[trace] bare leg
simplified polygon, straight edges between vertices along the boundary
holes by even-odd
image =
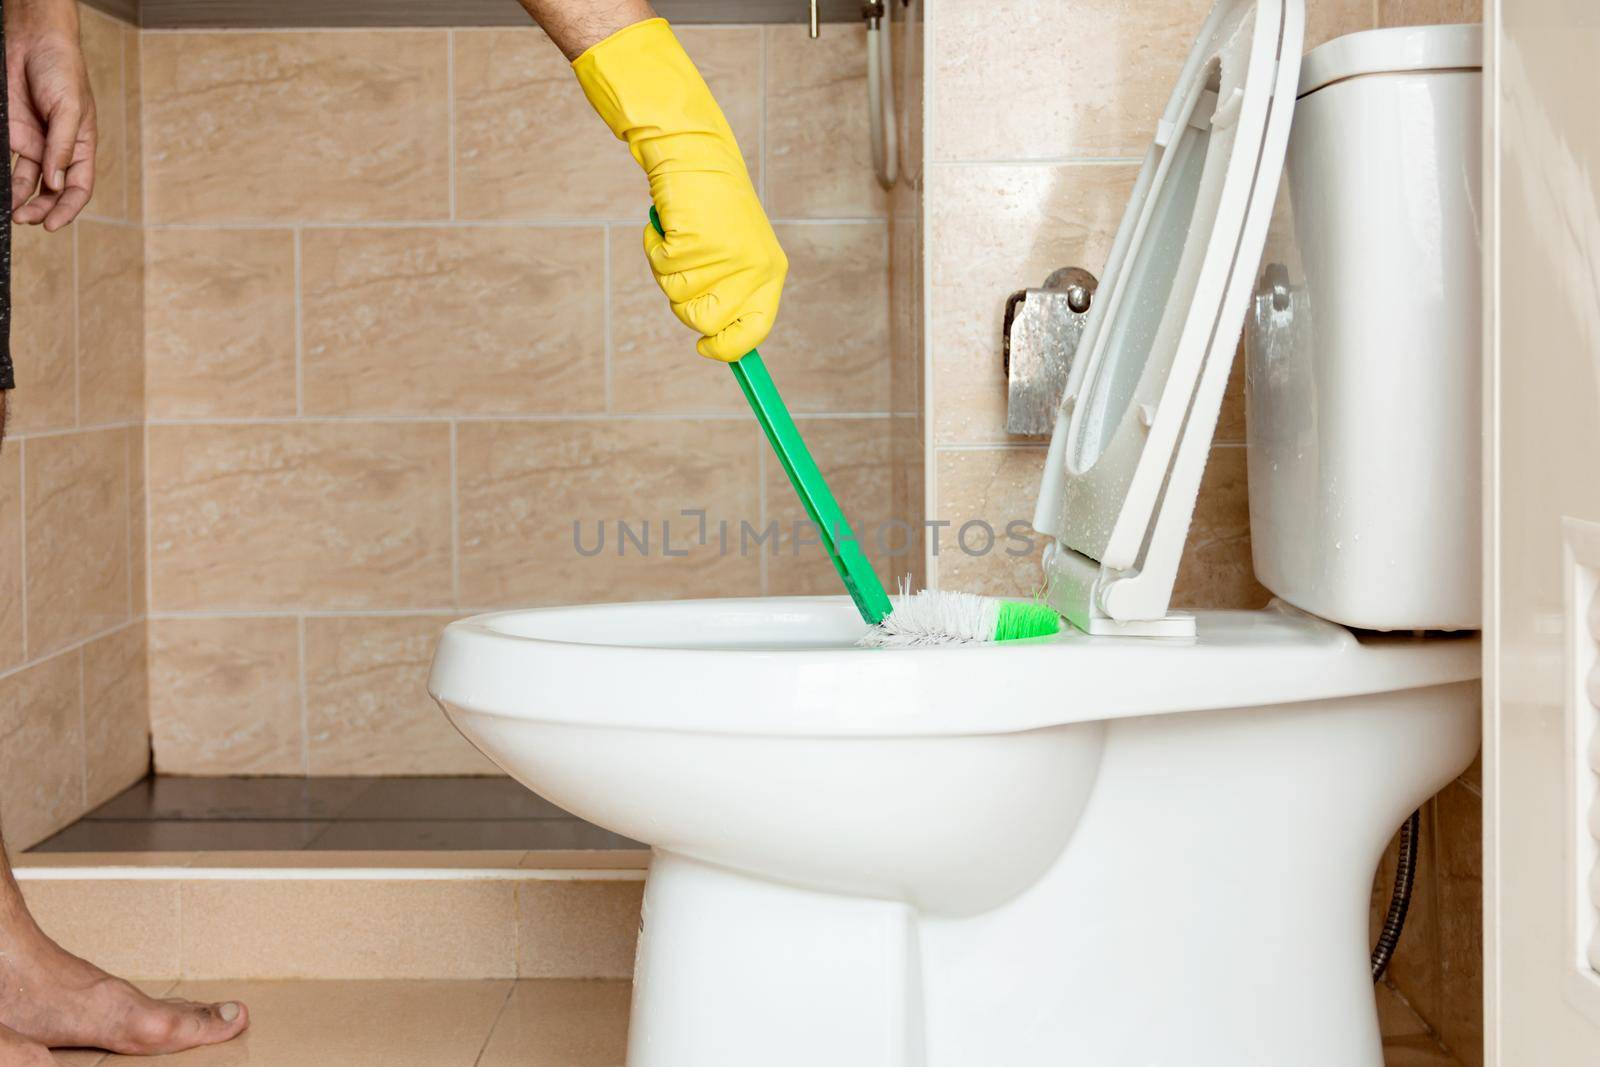
[[[204,1004],[180,1000],[156,1000],[61,948],[39,928],[26,908],[0,840],[0,1062],[8,1067],[55,1063],[45,1047],[92,1047],[127,1054],[167,1053],[231,1040],[248,1026],[248,1011],[240,1003]],[[7,395],[0,390],[0,435],[3,439]]]
[[[240,1003],[205,1004],[181,1000],[157,1000],[61,948],[40,930],[27,910],[3,850],[0,846],[0,1026],[48,1047],[93,1047],[126,1054],[166,1053],[231,1040],[248,1026],[248,1012]],[[0,1034],[0,1051],[7,1049]]]

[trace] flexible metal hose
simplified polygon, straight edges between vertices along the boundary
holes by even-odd
[[[1374,983],[1381,979],[1391,961],[1403,930],[1414,886],[1420,828],[1420,811],[1413,812],[1401,829],[1398,848],[1398,863],[1390,902],[1384,923],[1371,957],[1371,970]]]

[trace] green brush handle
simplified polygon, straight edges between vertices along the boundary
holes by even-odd
[[[813,525],[817,528],[822,544],[863,619],[870,625],[877,625],[892,609],[892,604],[807,447],[757,350],[753,349],[729,366]],[[649,220],[659,234],[665,234],[655,207],[651,207]]]

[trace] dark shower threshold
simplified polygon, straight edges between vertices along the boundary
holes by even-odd
[[[28,851],[36,853],[320,850],[324,851],[637,850],[645,846],[581,820],[537,796],[511,779],[486,777],[343,778],[157,777],[146,778]]]

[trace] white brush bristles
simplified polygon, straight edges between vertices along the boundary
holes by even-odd
[[[859,646],[878,648],[907,648],[989,643],[995,640],[1002,600],[968,593],[925,590],[911,595],[903,585],[900,594],[894,597],[894,610],[857,642]]]

